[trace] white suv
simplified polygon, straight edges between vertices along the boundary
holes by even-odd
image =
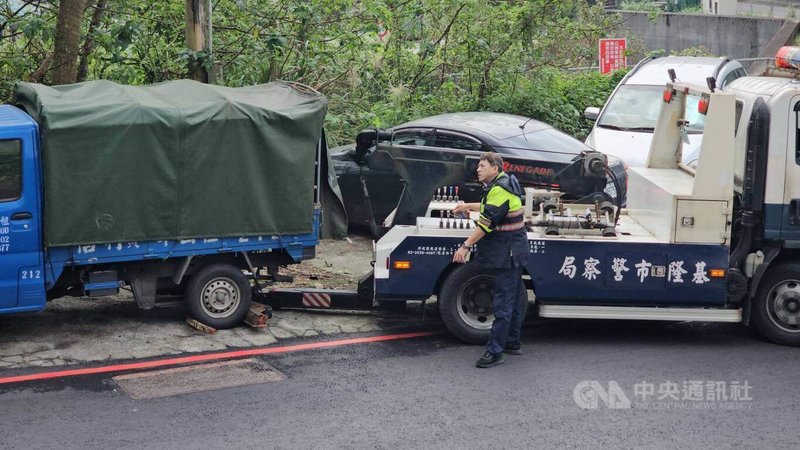
[[[674,69],[678,81],[705,86],[707,77],[715,77],[717,87],[722,88],[735,79],[746,75],[745,68],[737,61],[723,58],[670,56],[657,58],[652,57],[642,60],[623,78],[601,110],[595,107],[587,108],[584,113],[585,118],[596,121],[585,143],[603,153],[619,157],[629,166],[645,166],[648,155],[665,85],[669,80],[668,69]],[[690,164],[697,159],[704,126],[704,118],[697,110],[698,97],[690,96],[687,102],[686,118],[690,123],[687,128],[689,143],[683,150],[683,163]]]

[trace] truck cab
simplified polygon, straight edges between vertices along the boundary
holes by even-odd
[[[37,311],[45,307],[45,278],[41,231],[41,179],[38,161],[38,125],[26,114],[13,106],[3,105],[0,109],[0,308],[9,312]]]
[[[764,220],[763,239],[783,241],[786,246],[793,247],[800,242],[800,140],[798,135],[800,131],[800,81],[792,78],[771,76],[773,77],[744,77],[733,82],[726,90],[735,95],[737,100],[736,119],[737,134],[735,150],[735,179],[739,192],[745,181],[748,143],[756,138],[748,128],[749,124],[759,121],[768,143],[768,152],[764,188]],[[767,114],[760,118],[756,113],[760,104]]]

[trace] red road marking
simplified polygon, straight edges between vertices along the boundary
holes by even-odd
[[[181,357],[113,365],[87,368],[63,370],[0,378],[0,384],[5,384],[97,374],[138,369],[145,369],[169,366],[250,356],[283,353],[369,343],[406,339],[429,336],[439,334],[435,332],[414,332],[407,333],[335,340],[276,347],[249,349]]]

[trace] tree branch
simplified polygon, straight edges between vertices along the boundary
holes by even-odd
[[[411,82],[409,87],[413,90],[421,80],[421,78],[427,64],[425,60],[428,56],[430,52],[430,48],[433,48],[440,44],[443,39],[447,37],[452,27],[460,13],[466,5],[466,3],[462,3],[452,16],[449,22],[437,40],[432,43],[431,46],[425,49],[420,57],[420,65],[417,72]]]
[[[82,49],[80,55],[76,81],[79,82],[85,81],[88,70],[88,58],[94,46],[95,33],[95,29],[99,26],[107,4],[107,0],[97,0],[97,1]]]

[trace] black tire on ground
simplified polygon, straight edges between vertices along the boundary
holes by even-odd
[[[203,268],[193,275],[188,282],[186,289],[186,299],[192,315],[199,322],[218,329],[232,328],[242,322],[250,306],[252,298],[252,289],[248,280],[239,268],[228,264],[214,264]]]
[[[475,262],[459,266],[449,273],[441,288],[438,298],[439,311],[445,325],[452,334],[462,341],[472,344],[485,344],[489,339],[492,321],[492,292],[494,285],[494,277],[486,274]]]
[[[757,329],[764,337],[773,342],[785,345],[800,346],[800,264],[782,264],[768,269],[767,273],[760,283],[757,294],[751,303],[751,317]]]

